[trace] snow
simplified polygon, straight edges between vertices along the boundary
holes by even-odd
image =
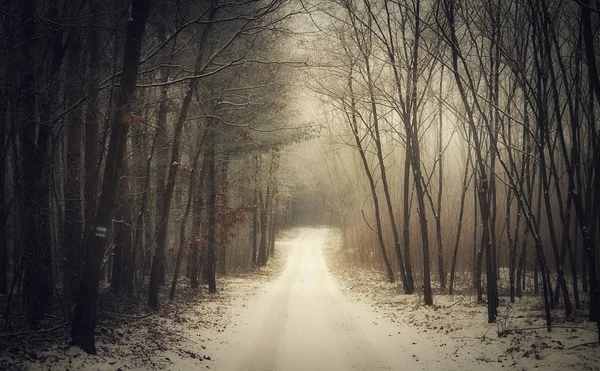
[[[508,301],[504,296],[500,298],[499,315],[496,324],[487,324],[486,304],[477,304],[475,298],[469,295],[434,295],[434,305],[430,307],[423,306],[421,295],[402,295],[400,284],[389,284],[381,272],[351,267],[346,263],[346,252],[340,249],[340,234],[332,231],[329,235],[325,254],[332,272],[343,287],[344,293],[357,303],[368,303],[372,312],[387,320],[386,324],[402,333],[392,337],[393,348],[410,351],[424,364],[423,369],[434,370],[496,370],[506,369],[527,370],[600,370],[600,361],[595,324],[586,320],[586,311],[575,312],[571,319],[565,320],[561,307],[553,312],[554,329],[549,334],[545,328],[542,299],[538,297],[524,297],[512,305],[507,305]]]
[[[36,348],[33,358],[29,348],[14,356],[0,350],[0,370],[14,364],[15,369],[74,370],[179,370],[206,369],[227,371],[306,370],[312,371],[361,370],[519,370],[599,370],[600,361],[596,346],[580,346],[597,339],[592,325],[583,319],[578,323],[554,321],[558,326],[549,334],[544,329],[540,298],[527,298],[510,307],[502,304],[498,324],[486,324],[485,306],[476,304],[470,296],[435,295],[434,307],[422,306],[420,295],[402,295],[398,284],[388,284],[381,273],[348,265],[339,232],[333,229],[302,228],[283,233],[277,242],[276,256],[267,267],[249,273],[233,275],[219,280],[217,294],[199,296],[187,291],[179,294],[180,300],[170,304],[165,300],[159,315],[125,323],[100,320],[97,337],[99,356],[89,356],[77,348],[67,346],[66,341]]]

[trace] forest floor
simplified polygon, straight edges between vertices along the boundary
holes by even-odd
[[[217,339],[236,321],[237,312],[245,307],[244,302],[260,293],[260,288],[280,274],[286,262],[285,249],[281,249],[283,253],[270,260],[267,266],[250,272],[236,273],[217,279],[217,294],[208,294],[207,287],[195,292],[189,288],[189,281],[181,279],[174,302],[168,301],[168,289],[165,285],[161,291],[159,313],[150,315],[144,305],[147,295],[142,293],[139,300],[130,300],[121,296],[115,297],[108,286],[100,289],[96,343],[98,355],[88,355],[77,347],[69,346],[70,329],[61,317],[48,318],[39,331],[0,331],[0,370],[186,370],[215,368],[211,353]],[[278,247],[285,244],[291,232],[284,232],[279,236]],[[21,316],[17,314],[13,316],[18,322]]]
[[[553,326],[551,333],[546,330],[542,298],[525,296],[511,306],[507,297],[501,297],[498,320],[495,324],[487,324],[487,308],[485,304],[477,304],[474,296],[467,294],[451,295],[434,293],[434,306],[424,307],[421,295],[403,295],[401,285],[397,283],[390,284],[383,272],[349,266],[346,252],[341,247],[341,236],[334,230],[328,236],[324,253],[330,270],[342,287],[345,294],[352,300],[367,303],[378,316],[396,324],[399,337],[405,329],[416,331],[418,335],[407,349],[399,350],[411,352],[415,358],[422,360],[430,365],[429,369],[452,370],[484,369],[489,370],[600,370],[600,352],[595,324],[586,320],[587,311],[575,311],[568,320],[564,318],[563,308],[559,307],[552,312]],[[432,344],[434,348],[420,346],[424,343]]]

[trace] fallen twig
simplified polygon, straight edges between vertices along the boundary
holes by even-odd
[[[47,333],[55,331],[60,328],[64,327],[67,323],[68,322],[64,322],[54,327],[47,329],[30,330],[17,333],[12,333],[2,334],[1,333],[0,338],[15,337],[31,334],[43,333]]]
[[[99,309],[99,311],[107,314],[110,315],[136,320],[144,319],[149,317],[156,313],[152,312],[142,315],[138,316],[134,316],[120,313],[102,310]]]
[[[596,342],[591,342],[579,344],[572,346],[566,349],[572,349],[583,346],[595,345],[599,345],[600,343],[600,342],[594,341]]]
[[[500,332],[499,333],[499,334],[503,334],[512,332],[521,331],[530,331],[543,329],[545,330],[548,328],[545,326],[538,326],[540,327],[519,328],[510,329],[506,329]],[[553,326],[550,328],[554,329],[557,328],[570,329],[574,329],[585,330],[589,331],[596,332],[596,330],[582,327],[566,326]]]

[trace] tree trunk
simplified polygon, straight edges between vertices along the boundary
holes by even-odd
[[[403,232],[404,254],[407,282],[409,288],[413,293],[415,289],[410,253],[410,205],[411,201],[410,192],[410,181],[409,183],[410,176],[411,150],[407,144],[405,148],[404,175],[403,194]]]
[[[405,148],[404,179],[403,206],[403,215],[404,219],[403,224],[404,260],[404,272],[400,272],[403,276],[403,281],[405,293],[411,293],[415,291],[410,252],[409,210],[410,204],[409,189],[410,167],[412,159],[412,153],[413,149],[409,147],[409,140],[407,137]],[[394,75],[399,101],[403,101],[400,78],[396,61],[394,38],[392,35],[392,28],[388,1],[384,2],[387,19],[387,28],[389,39],[386,45],[388,56]],[[398,239],[395,239],[396,252],[399,248],[399,244]],[[416,34],[420,33],[418,27],[418,20],[415,29]],[[418,36],[416,36],[415,43],[418,43]]]
[[[181,263],[186,242],[185,237],[186,228],[189,214],[193,204],[194,196],[196,194],[195,185],[195,181],[197,177],[199,159],[202,149],[202,135],[200,131],[196,139],[196,152],[193,158],[186,204],[183,216],[180,223],[179,238],[179,245],[177,253],[173,275],[170,292],[169,299],[173,301],[174,297]]]
[[[443,109],[442,98],[444,65],[442,64],[440,73],[439,92],[439,116],[438,151],[438,188],[437,207],[437,211],[435,215],[436,223],[437,260],[438,264],[438,274],[441,288],[446,289],[446,275],[444,265],[442,240],[441,221],[441,216],[443,193],[443,147],[442,143],[443,121]]]
[[[466,162],[465,167],[465,171],[463,179],[461,195],[459,216],[455,242],[453,252],[452,258],[448,292],[451,296],[453,293],[457,257],[460,240],[462,229],[463,218],[465,205],[465,201],[471,177],[468,176],[469,172],[469,168],[471,160],[471,151],[469,148]]]
[[[251,234],[252,232],[251,241],[252,245],[251,256],[251,264],[255,267],[257,266],[258,242],[258,233],[259,223],[258,221],[259,217],[258,215],[259,211],[258,202],[258,198],[257,193],[258,195],[257,187],[260,185],[255,185],[254,192],[253,200],[254,208],[252,215],[252,227]]]
[[[417,199],[420,229],[421,233],[423,257],[423,268],[424,300],[424,305],[433,305],[432,292],[430,278],[429,236],[425,202],[425,192],[421,167],[419,135],[418,134],[418,112],[417,108],[419,74],[418,69],[418,57],[420,34],[420,0],[415,1],[415,37],[412,54],[411,81],[412,90],[410,99],[412,108],[404,119],[405,128],[407,136],[407,142],[410,146],[412,151],[411,155]]]
[[[391,228],[394,241],[394,247],[400,271],[404,294],[411,294],[412,292],[409,288],[406,276],[405,266],[398,232],[388,184],[386,170],[381,143],[377,105],[374,89],[368,52],[361,48],[364,60],[366,70],[368,90],[372,116],[373,120],[373,127],[369,129],[375,143],[376,151],[381,177]],[[355,31],[358,38],[358,31],[355,27]]]
[[[173,139],[172,150],[167,180],[158,219],[162,222],[158,225],[157,236],[157,242],[152,264],[149,288],[148,306],[155,311],[158,310],[158,298],[159,284],[163,281],[166,252],[167,236],[169,221],[169,216],[173,192],[176,184],[176,179],[179,167],[180,157],[180,149],[183,127],[186,120],[191,101],[199,82],[199,78],[191,79],[182,103],[182,107],[176,124]],[[198,75],[203,68],[204,50],[211,24],[210,23],[204,29],[200,39],[194,69],[194,75]],[[214,7],[209,16],[209,20],[213,20],[216,10]]]
[[[270,256],[275,258],[275,240],[277,232],[277,211],[279,208],[279,199],[278,194],[277,187],[275,187],[274,194],[275,201],[271,208],[270,218],[271,222],[270,229],[270,235],[269,239],[270,245],[269,250],[270,248]]]
[[[81,32],[79,27],[73,27],[70,31],[70,41],[67,62],[67,78],[66,97],[67,107],[75,106],[68,120],[67,127],[67,143],[66,166],[64,185],[65,204],[64,209],[64,229],[63,252],[65,259],[63,278],[64,299],[70,309],[71,298],[75,298],[79,272],[83,259],[82,246],[83,228],[81,182],[80,176],[81,172],[82,133],[81,108],[78,102],[82,94],[82,87],[80,81],[82,73],[82,59]],[[72,4],[73,7],[79,4]]]
[[[477,191],[478,185],[477,174],[475,166],[473,166],[473,177],[474,181],[473,192],[473,238],[472,242],[473,250],[473,258],[472,262],[473,266],[472,276],[473,284],[473,289],[477,294],[478,303],[480,299],[480,290],[481,282],[480,269],[478,269],[478,240],[478,229],[479,225],[478,220],[478,210]]]
[[[8,272],[9,268],[8,251],[8,238],[7,227],[10,210],[7,206],[5,189],[6,187],[6,163],[10,139],[7,139],[7,131],[8,123],[4,120],[7,118],[6,109],[8,108],[0,106],[0,148],[3,148],[0,152],[0,295],[7,295],[8,287]],[[8,97],[2,95],[0,99],[5,103]]]
[[[381,255],[387,271],[388,280],[391,283],[395,282],[393,271],[389,260],[387,254],[383,237],[379,203],[375,183],[367,161],[364,148],[359,135],[358,128],[356,106],[352,83],[352,70],[350,70],[350,74],[348,78],[348,85],[350,92],[350,106],[345,108],[351,112],[345,112],[349,117],[349,123],[360,155],[364,170],[367,176],[369,182],[375,213],[377,231],[376,231],[378,239]]]
[[[463,78],[459,75],[458,64],[459,55],[458,42],[455,31],[454,8],[454,4],[451,3],[446,5],[445,12],[450,28],[450,40],[452,48],[452,68],[460,96],[467,113],[469,129],[472,133],[473,142],[476,156],[476,161],[478,172],[477,180],[479,181],[479,210],[481,214],[482,228],[481,246],[485,249],[487,264],[490,265],[487,278],[488,282],[488,296],[495,298],[495,294],[492,267],[492,257],[490,235],[490,209],[488,193],[489,189],[487,170],[484,158],[484,154],[482,144],[478,136],[479,131],[476,126],[472,107],[467,95],[465,87],[463,83]],[[496,317],[496,300],[488,300],[488,322],[493,323]]]
[[[259,214],[260,234],[260,238],[258,254],[258,266],[266,266],[268,258],[267,243],[268,238],[267,221],[267,216],[268,205],[270,196],[270,186],[268,184],[265,198],[263,195],[262,189],[259,190]]]
[[[94,231],[90,233],[86,239],[87,243],[87,253],[76,302],[71,335],[74,343],[81,346],[86,353],[96,354],[94,330],[96,326],[96,313],[98,288],[100,280],[101,267],[106,243],[106,229],[112,218],[120,173],[126,150],[127,132],[129,128],[128,118],[131,121],[130,104],[136,84],[141,47],[151,0],[133,0],[131,14],[127,27],[123,67],[120,85],[120,93],[117,97],[111,131],[111,138],[105,168],[99,206],[94,223]]]
[[[97,207],[96,203],[97,195],[97,178],[99,163],[98,137],[99,125],[99,109],[98,105],[99,99],[99,86],[100,74],[94,72],[99,70],[101,61],[100,54],[101,49],[99,32],[97,27],[91,27],[87,35],[88,55],[88,71],[92,71],[88,84],[87,97],[87,105],[85,115],[85,136],[84,147],[85,155],[84,164],[85,170],[84,175],[85,223],[85,228],[84,235],[88,235],[93,223]],[[101,13],[100,9],[101,7],[100,0],[91,0],[90,14],[96,15]],[[85,251],[81,252],[85,255]]]
[[[531,159],[532,155],[529,153],[530,149],[529,138],[526,133],[528,130],[528,116],[525,114],[525,125],[523,131],[525,135],[524,137],[527,144],[524,148],[523,159],[527,161],[527,165],[523,174],[527,188],[527,198],[529,203],[532,204],[533,198],[534,183],[535,183],[537,171],[536,170],[536,164],[531,165]],[[527,250],[527,246],[529,234],[529,229],[525,228],[523,235],[523,240],[516,273],[516,297],[522,297],[523,290],[525,289]],[[538,190],[538,204],[540,204],[540,199],[541,195]]]
[[[23,292],[26,302],[28,324],[32,327],[37,325],[48,305],[52,291],[51,238],[49,220],[50,216],[47,157],[48,148],[51,132],[49,119],[53,106],[53,100],[50,91],[39,97],[40,112],[39,125],[36,116],[37,97],[34,70],[31,63],[34,57],[30,42],[34,39],[36,6],[34,1],[26,0],[22,3],[22,17],[23,33],[21,85],[24,90],[18,100],[18,105],[22,112],[22,123],[20,127],[21,155],[23,176],[22,188],[23,204],[22,224],[24,249],[23,256],[24,271],[23,282]],[[60,65],[58,51],[53,50],[47,58],[45,71],[49,80],[42,83],[49,83],[48,91],[54,89],[55,77]]]
[[[202,166],[199,174],[198,185],[195,190],[194,209],[191,236],[192,234],[191,251],[191,256],[190,283],[192,289],[197,289],[199,285],[199,267],[202,267],[199,261],[200,257],[200,246],[202,222],[204,203],[204,197],[205,177],[208,170],[208,161],[209,155],[208,150],[205,149]]]
[[[117,198],[119,200],[113,221],[114,240],[114,249],[113,254],[111,287],[115,295],[119,295],[122,289],[126,284],[129,270],[132,269],[131,264],[131,253],[133,246],[131,225],[133,221],[132,212],[132,202],[130,192],[130,178],[129,174],[123,174],[119,182],[119,186]],[[127,167],[127,158],[124,161],[124,167]]]
[[[208,147],[209,148],[208,155],[208,222],[208,237],[206,267],[206,276],[208,280],[209,290],[210,293],[216,293],[216,279],[215,275],[216,261],[215,251],[216,239],[216,214],[217,210],[216,199],[216,193],[215,144],[215,134],[210,132]]]

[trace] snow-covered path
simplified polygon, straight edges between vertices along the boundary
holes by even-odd
[[[235,370],[254,371],[283,370],[287,371],[302,370],[316,371],[321,370],[411,370],[427,368],[445,369],[441,363],[427,366],[410,352],[410,346],[415,347],[415,340],[418,335],[413,331],[404,328],[401,335],[396,324],[390,324],[380,318],[365,305],[349,301],[340,290],[328,270],[322,255],[327,229],[303,229],[295,240],[287,245],[290,250],[285,269],[280,277],[266,287],[264,292],[246,304],[248,308],[238,315],[240,320],[214,356],[215,365],[218,370]]]

